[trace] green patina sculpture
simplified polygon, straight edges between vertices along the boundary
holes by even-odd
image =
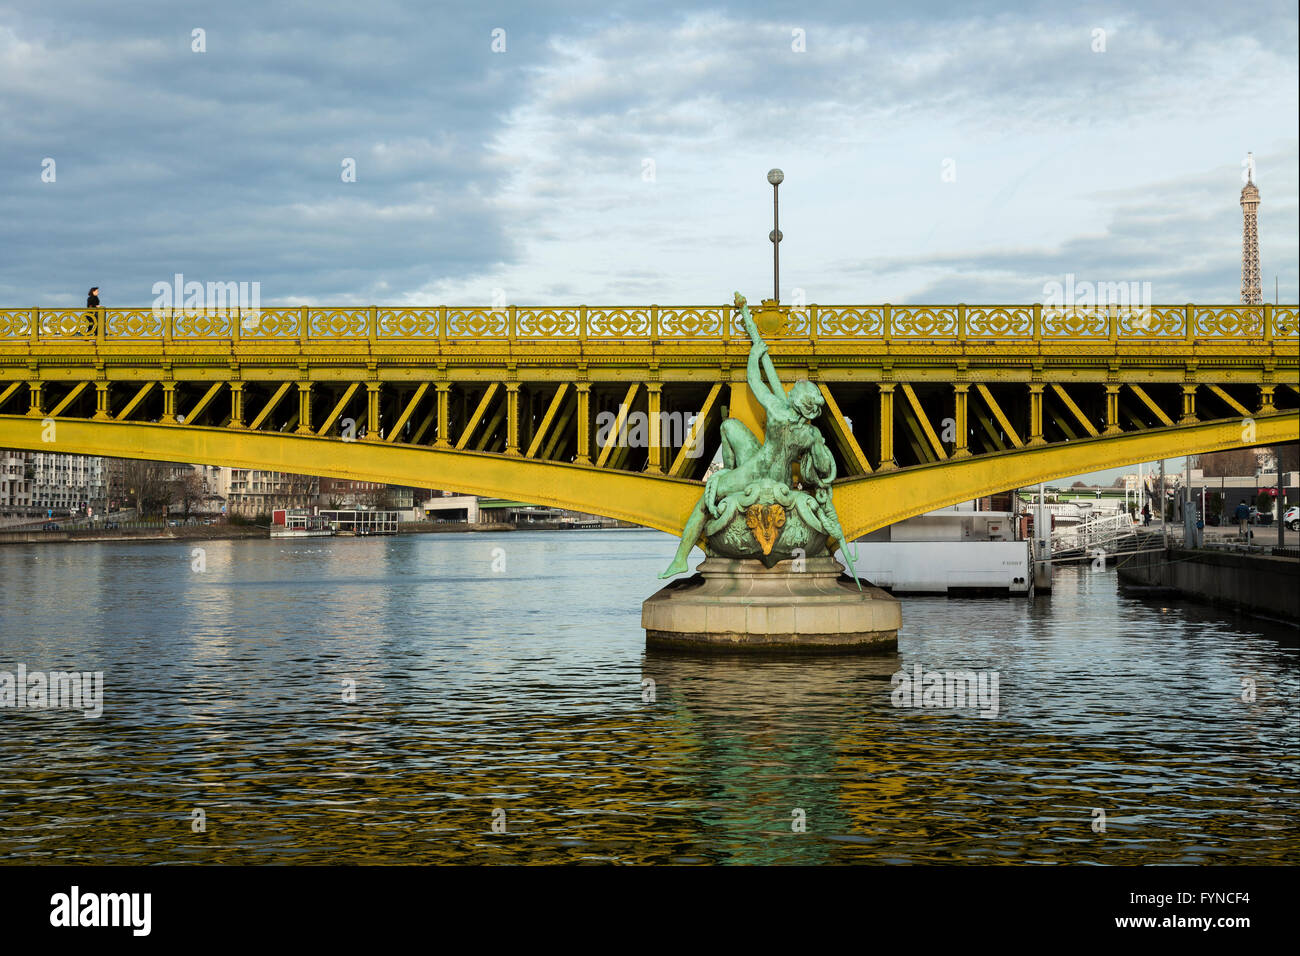
[[[661,578],[687,573],[690,550],[698,543],[710,554],[739,559],[756,559],[771,567],[781,560],[829,556],[845,538],[832,502],[831,484],[836,476],[835,461],[814,421],[821,413],[825,401],[817,387],[804,379],[795,383],[787,395],[743,297],[737,292],[734,300],[752,344],[747,363],[747,385],[766,412],[765,437],[762,444],[743,422],[729,417],[721,426],[722,469],[708,477],[704,493],[687,520],[676,556]],[[799,483],[794,482],[793,465],[799,463]]]

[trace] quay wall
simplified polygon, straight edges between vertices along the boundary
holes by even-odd
[[[1132,555],[1117,566],[1120,581],[1124,584],[1173,590],[1185,598],[1227,607],[1249,614],[1300,624],[1300,558],[1226,551],[1185,549],[1173,547],[1166,550]]]

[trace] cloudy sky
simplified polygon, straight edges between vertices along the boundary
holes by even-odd
[[[260,281],[265,304],[487,304],[497,289],[515,304],[715,303],[738,288],[759,299],[771,286],[769,167],[782,166],[782,294],[817,302],[1035,302],[1049,281],[1151,282],[1154,302],[1235,302],[1239,295],[1241,165],[1248,149],[1256,155],[1263,271],[1269,298],[1277,275],[1283,301],[1297,300],[1297,22],[1295,2],[1211,3],[838,2],[433,4],[409,2],[22,2],[0,3],[0,300],[12,306],[77,304],[95,283],[107,305],[149,305],[154,283],[180,272],[197,281]],[[343,182],[345,160],[355,161],[356,182]]]

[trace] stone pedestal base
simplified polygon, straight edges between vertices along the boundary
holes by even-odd
[[[756,560],[733,560],[715,557],[706,559],[691,578],[678,579],[643,602],[642,622],[649,646],[709,651],[802,653],[807,652],[874,652],[895,650],[901,618],[899,602],[888,593],[864,583],[861,591],[833,557],[805,559],[803,570],[793,570],[794,561],[782,561],[769,570]]]

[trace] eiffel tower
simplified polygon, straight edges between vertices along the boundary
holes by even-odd
[[[1261,276],[1257,227],[1257,211],[1260,201],[1259,191],[1253,182],[1253,154],[1248,153],[1247,164],[1247,182],[1241,192],[1240,202],[1243,212],[1241,303],[1246,304],[1262,304]]]

